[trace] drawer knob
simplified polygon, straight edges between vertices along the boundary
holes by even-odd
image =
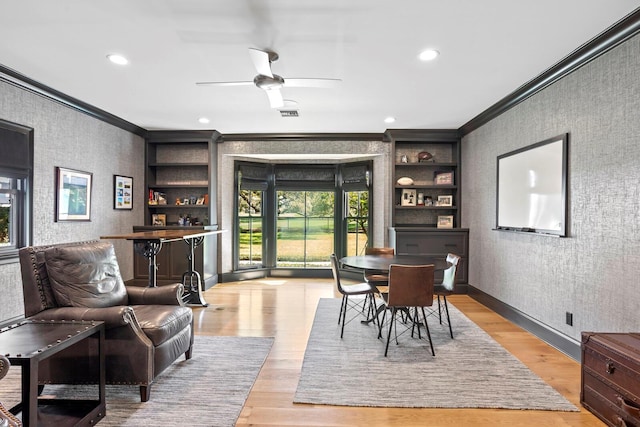
[[[615,366],[613,362],[614,361],[607,361],[606,364],[606,373],[609,374],[613,374],[615,370]]]

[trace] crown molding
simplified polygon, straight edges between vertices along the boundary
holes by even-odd
[[[535,78],[526,83],[466,123],[459,129],[462,136],[466,135],[504,113],[508,110],[595,59],[634,36],[640,32],[640,7],[588,42],[584,44],[560,61]]]

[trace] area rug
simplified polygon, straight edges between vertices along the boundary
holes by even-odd
[[[107,416],[99,422],[100,426],[225,426],[234,426],[238,418],[247,397],[273,344],[273,338],[251,337],[222,337],[196,336],[192,358],[187,361],[182,357],[163,372],[152,386],[150,401],[140,403],[139,386],[106,386]],[[11,367],[9,374],[0,381],[0,401],[9,407],[19,400],[19,371],[17,367]],[[42,395],[71,398],[97,395],[96,386],[75,387],[47,385]]]
[[[320,299],[306,350],[294,402],[301,403],[351,406],[443,408],[490,408],[575,411],[580,410],[525,366],[449,302],[450,314],[454,330],[454,339],[450,338],[447,326],[439,324],[437,316],[428,318],[436,356],[432,357],[427,339],[411,338],[410,334],[400,335],[397,346],[392,336],[388,357],[384,357],[385,339],[377,339],[377,327],[355,321],[345,325],[344,338],[340,340],[340,328],[337,322],[340,305],[340,299]]]

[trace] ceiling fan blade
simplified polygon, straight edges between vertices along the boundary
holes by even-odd
[[[280,91],[281,90],[275,89],[268,89],[270,90],[265,90],[269,99],[270,104],[271,108],[280,108],[284,106],[284,100]]]
[[[286,78],[284,84],[285,87],[298,87],[321,88],[333,88],[339,85],[342,80],[340,79],[314,78]]]
[[[201,86],[237,86],[254,85],[254,81],[227,81],[225,82],[196,82],[196,85]]]
[[[251,59],[258,73],[266,76],[273,77],[272,73],[271,68],[270,56],[268,52],[253,48],[249,48]]]

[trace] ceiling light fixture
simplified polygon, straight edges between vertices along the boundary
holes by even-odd
[[[198,122],[202,124],[206,124],[210,123],[210,120],[208,118],[204,117],[200,117],[198,120]]]
[[[418,56],[421,61],[429,61],[433,60],[437,57],[439,56],[439,52],[437,50],[433,49],[429,49],[422,51]]]
[[[119,54],[110,54],[106,56],[112,63],[120,65],[127,65],[129,61],[128,60],[128,59],[123,56]]]
[[[389,116],[384,119],[384,122],[388,124],[393,123],[396,121],[395,117],[393,117]]]

